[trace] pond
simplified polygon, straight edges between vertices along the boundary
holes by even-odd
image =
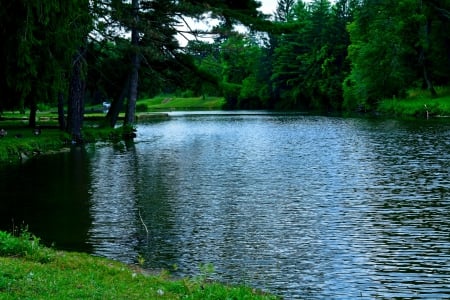
[[[446,120],[421,120],[407,121],[329,117],[257,112],[171,113],[171,120],[139,125],[135,144],[95,144],[56,155],[39,157],[23,164],[0,169],[1,229],[28,225],[29,230],[57,248],[87,252],[130,263],[143,259],[146,268],[166,269],[176,276],[194,276],[200,273],[201,265],[211,263],[214,267],[212,278],[228,283],[245,284],[277,294],[287,299],[386,298],[450,298],[450,122]]]

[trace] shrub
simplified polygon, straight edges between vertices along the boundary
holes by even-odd
[[[136,111],[139,112],[146,112],[147,110],[147,105],[143,103],[138,103],[136,106]]]
[[[23,257],[35,261],[42,262],[42,263],[51,261],[54,252],[50,249],[40,245],[40,239],[34,235],[30,233],[25,229],[16,237],[6,232],[0,231],[0,256],[6,256]]]

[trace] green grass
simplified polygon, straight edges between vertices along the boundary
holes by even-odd
[[[7,124],[0,123],[1,128],[4,128],[7,132],[7,136],[0,138],[0,162],[15,162],[20,160],[24,157],[29,157],[43,153],[46,153],[59,150],[64,147],[68,137],[65,133],[57,129],[43,129],[41,135],[37,136],[34,135],[31,129],[24,126],[12,126],[14,125],[4,126]]]
[[[412,117],[427,118],[427,111],[429,117],[444,116],[450,116],[450,88],[445,87],[437,88],[438,98],[431,98],[429,91],[417,90],[417,89],[409,91],[407,97],[403,99],[385,99],[379,102],[377,111],[384,115],[389,115],[399,117]]]
[[[141,105],[141,107],[146,106],[147,111],[175,110],[221,110],[225,103],[225,99],[222,97],[207,97],[204,99],[200,97],[180,98],[171,96],[159,96],[154,98],[141,100],[138,101],[137,106]]]
[[[7,130],[7,135],[0,138],[0,163],[14,163],[34,156],[39,155],[57,152],[63,150],[70,145],[71,137],[67,133],[60,130],[50,122],[43,126],[40,135],[36,136],[31,128],[21,121],[16,120],[0,121],[0,128]],[[123,132],[121,127],[115,129],[107,128],[97,128],[85,126],[82,131],[83,137],[85,142],[105,141],[110,141],[115,142],[121,140]]]
[[[137,267],[130,266],[104,258],[95,257],[88,254],[58,251],[44,247],[39,244],[39,239],[26,232],[17,237],[0,231],[0,299],[276,299],[276,297],[247,287],[239,286],[230,286],[206,280],[202,277],[190,279],[179,279],[175,280],[169,276],[167,272],[155,273],[150,273]]]

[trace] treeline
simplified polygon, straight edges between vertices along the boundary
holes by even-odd
[[[40,106],[58,106],[60,128],[69,132],[74,142],[82,142],[83,117],[86,103],[95,104],[106,100],[113,101],[104,122],[104,126],[115,126],[119,112],[125,111],[124,125],[132,127],[135,120],[136,101],[140,95],[151,95],[171,87],[184,88],[184,83],[198,73],[192,59],[182,51],[176,36],[190,33],[196,35],[200,33],[179,25],[188,24],[185,18],[200,19],[208,16],[218,21],[218,27],[231,28],[238,22],[251,27],[264,25],[263,19],[257,9],[260,5],[254,0],[235,1],[231,0],[185,0],[181,1],[169,0],[72,0],[68,1],[52,0],[17,0],[2,3],[0,7],[2,48],[0,70],[0,112],[11,109],[29,112],[29,126],[34,127],[36,123],[36,113]]]
[[[314,0],[307,3],[295,0],[278,0],[277,8],[272,16],[265,16],[258,12],[259,2],[252,0],[240,1],[226,0],[181,1],[161,0],[73,0],[69,1],[47,0],[5,2],[0,8],[2,49],[0,109],[30,110],[30,126],[34,126],[38,106],[58,104],[61,128],[71,133],[75,140],[80,140],[85,103],[96,104],[106,101],[113,102],[103,124],[115,127],[119,111],[125,112],[125,125],[133,125],[137,99],[164,93],[177,93],[192,96],[225,96],[227,109],[303,109],[329,111],[356,110],[372,110],[380,99],[404,96],[409,88],[428,89],[432,97],[436,96],[435,85],[449,85],[450,53],[450,0]],[[208,21],[212,18],[218,21],[208,30],[191,29],[189,19]],[[180,47],[180,39],[190,36],[187,47]],[[201,41],[200,37],[208,37],[207,41]],[[243,24],[248,32],[242,33]]]
[[[217,39],[213,44],[191,43],[189,48],[192,54],[197,54],[197,63],[204,70],[212,69],[220,82],[230,108],[255,108],[306,109],[326,111],[350,111],[375,109],[378,101],[385,98],[404,97],[408,89],[428,89],[431,97],[437,96],[434,85],[448,85],[450,78],[450,1],[430,0],[364,0],[315,0],[308,3],[292,0],[279,0],[272,27],[265,36],[237,33],[225,39]],[[212,51],[205,51],[202,47],[209,47]]]

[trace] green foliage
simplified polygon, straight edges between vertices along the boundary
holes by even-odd
[[[418,84],[428,88],[434,94],[434,84],[448,84],[450,78],[443,69],[448,70],[450,61],[448,57],[444,58],[443,52],[448,51],[448,46],[444,46],[449,37],[448,32],[449,18],[448,20],[449,3],[433,3],[425,1],[404,0],[400,1],[368,1],[362,2],[357,11],[356,18],[348,27],[351,39],[351,44],[349,48],[349,56],[352,66],[351,73],[344,82],[344,104],[347,109],[353,109],[358,106],[364,106],[375,107],[378,101],[385,98],[404,97],[407,89]]]
[[[107,100],[118,104],[114,112],[124,111],[125,98],[133,107],[126,112],[147,111],[145,105],[135,106],[135,97],[153,97],[161,93],[175,93],[181,97],[208,96],[225,97],[227,108],[280,108],[326,110],[373,110],[381,99],[404,96],[408,88],[420,86],[434,93],[434,85],[449,85],[450,5],[449,1],[427,1],[405,0],[398,1],[320,0],[307,1],[279,0],[273,23],[256,11],[260,3],[254,0],[242,1],[168,1],[164,0],[116,1],[26,1],[22,0],[4,4],[0,9],[3,25],[0,36],[3,43],[0,67],[1,74],[0,87],[3,93],[0,103],[0,110],[13,109],[32,112],[53,105],[59,95],[67,96],[69,82],[74,56],[80,49],[86,50],[87,74],[85,78],[88,101],[97,105]],[[217,20],[218,25],[210,28],[215,37],[213,43],[190,41],[185,49],[181,48],[176,37],[184,16],[201,19],[206,15]],[[245,34],[233,31],[233,24],[246,24],[251,30]],[[124,29],[140,39],[132,43],[122,35]],[[129,74],[139,67],[139,78]],[[138,1],[139,11],[131,9]],[[136,92],[138,80],[140,93]],[[81,83],[79,94],[84,91]]]
[[[211,280],[213,275],[215,271],[214,265],[211,263],[203,263],[199,265],[200,273],[200,274],[195,277],[194,276],[194,281],[195,281],[200,284],[205,283]]]
[[[436,90],[440,96],[432,99],[428,91],[420,89],[409,90],[406,98],[394,98],[381,100],[377,107],[377,110],[384,115],[387,115],[405,118],[417,117],[421,118],[441,116],[450,116],[450,92],[449,88],[439,87]]]
[[[3,98],[8,98],[12,103],[12,107],[17,107],[22,110],[27,106],[33,107],[35,102],[52,102],[56,97],[56,92],[65,91],[67,87],[67,80],[65,76],[70,70],[70,63],[75,51],[82,43],[83,39],[91,29],[91,20],[88,9],[88,1],[83,0],[75,1],[17,1],[10,7],[2,5],[2,10],[6,10],[6,15],[10,15],[12,19],[6,18],[2,19],[7,29],[2,31],[2,39],[5,43],[4,54],[7,58],[0,69],[4,80],[1,84],[5,91]],[[7,107],[10,105],[3,105],[5,100],[1,98],[0,107]],[[4,34],[14,39],[7,38]]]
[[[360,14],[368,14],[370,24],[368,28],[363,25],[360,18],[348,27],[350,34],[352,43],[349,49],[349,56],[352,63],[352,73],[346,80],[346,90],[345,94],[348,98],[346,103],[355,105],[355,99],[359,99],[359,105],[372,105],[379,99],[383,97],[396,96],[400,96],[401,89],[405,84],[411,71],[403,61],[406,57],[407,48],[401,39],[397,26],[398,22],[395,18],[395,7],[392,7],[394,2],[388,4],[377,7],[378,3],[371,7],[367,4],[361,9]],[[351,109],[355,107],[347,107]]]
[[[343,1],[338,1],[332,6],[330,1],[322,0],[313,1],[307,6],[301,1],[297,3],[293,10],[293,17],[288,22],[289,31],[280,36],[276,37],[275,57],[272,78],[275,90],[279,98],[279,106],[291,108],[302,108],[324,110],[340,110],[342,101],[342,83],[343,79],[349,71],[349,67],[346,61],[347,51],[349,40],[345,25],[352,17],[352,12],[348,5],[344,5]]]
[[[6,232],[0,231],[0,256],[21,257],[30,260],[43,263],[47,263],[51,261],[53,257],[53,252],[49,249],[45,247],[40,245],[40,239],[28,232],[26,228],[21,231],[19,236],[15,237],[10,234]]]
[[[142,103],[138,103],[136,106],[136,112],[146,112],[147,110],[148,109],[146,104]]]

